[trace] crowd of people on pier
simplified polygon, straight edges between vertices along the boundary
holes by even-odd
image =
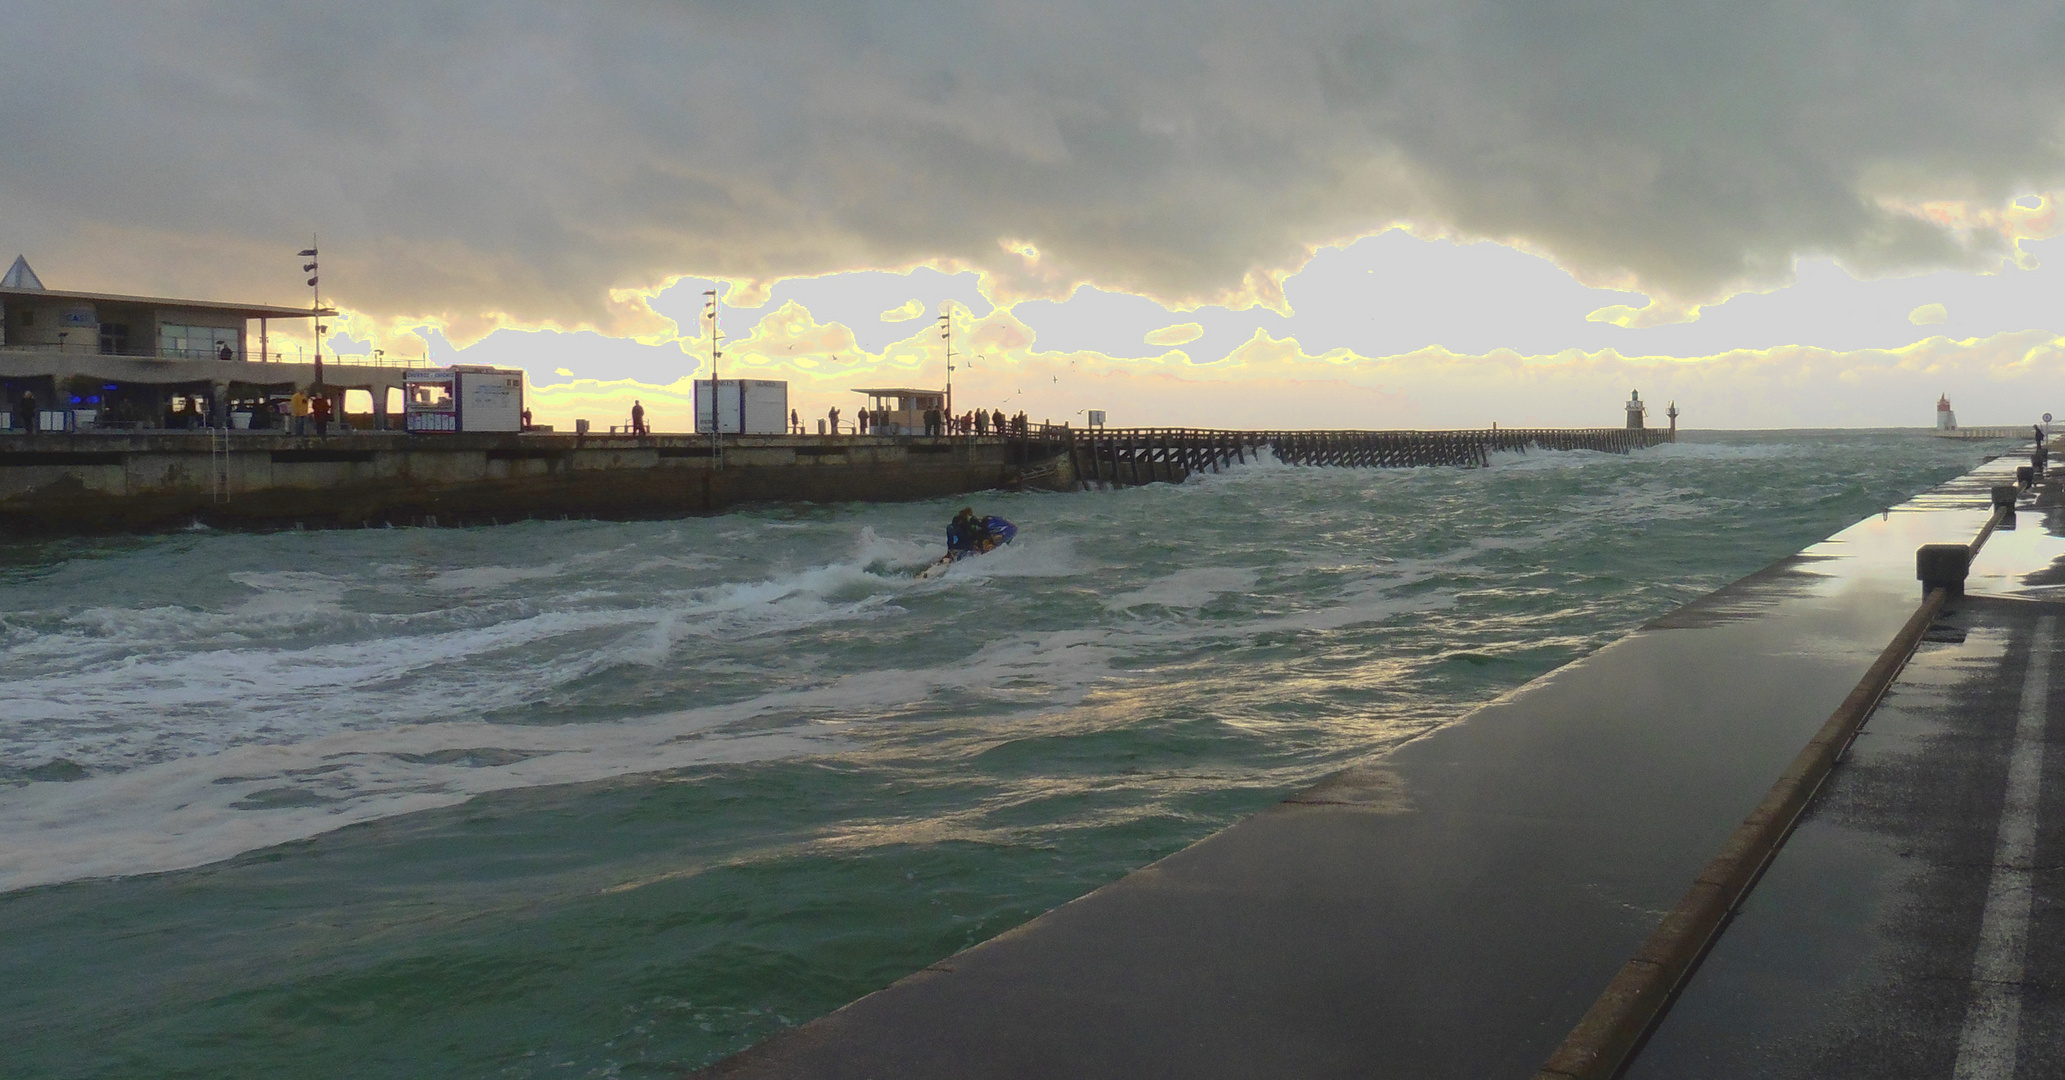
[[[861,435],[921,434],[927,436],[961,435],[1022,437],[1030,433],[1032,425],[1027,414],[1022,411],[1008,417],[1001,409],[992,411],[974,410],[953,417],[940,408],[923,410],[920,431],[905,431],[889,409],[863,409],[858,412],[851,430]],[[827,431],[842,433],[840,409],[834,407],[827,412]]]
[[[125,402],[110,401],[100,406],[100,420],[105,427],[130,422],[136,427],[207,428],[227,425],[226,415],[235,412],[237,429],[268,430],[295,435],[325,435],[343,423],[339,398],[343,391],[330,388],[295,388],[289,396],[274,392],[219,401],[203,393],[177,393],[162,401],[158,410],[149,414]],[[938,408],[923,410],[915,427],[904,422],[913,414],[885,409],[859,409],[850,419],[835,405],[819,425],[819,433],[889,436],[893,435],[1026,437],[1035,427],[1024,410],[1009,416],[1001,409],[971,410],[953,416]],[[0,403],[0,413],[11,412],[6,423],[30,432],[40,404],[33,392],[23,391],[14,400]],[[643,401],[633,401],[627,423],[609,430],[640,436],[653,433]],[[798,410],[790,409],[787,427],[791,434],[809,434]],[[522,430],[531,430],[530,409],[523,409]]]

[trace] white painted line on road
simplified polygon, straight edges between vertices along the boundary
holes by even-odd
[[[2033,898],[2032,871],[2047,713],[2048,669],[2056,617],[2044,616],[2033,633],[2010,757],[2005,802],[1998,829],[1994,861],[1972,973],[1972,997],[1962,1030],[1954,1074],[1956,1080],[2012,1080],[2015,1074],[2028,929]]]

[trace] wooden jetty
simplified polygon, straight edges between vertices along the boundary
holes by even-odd
[[[1662,429],[1509,429],[1422,431],[1339,430],[1335,431],[1246,431],[1184,428],[1063,429],[1069,440],[1068,458],[1079,484],[1128,486],[1158,482],[1179,482],[1194,472],[1214,471],[1253,459],[1265,449],[1285,464],[1363,468],[1398,468],[1428,466],[1479,467],[1488,465],[1492,453],[1534,449],[1623,453],[1675,440],[1673,431]]]

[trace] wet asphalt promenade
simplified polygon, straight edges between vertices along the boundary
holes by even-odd
[[[1632,1078],[1849,1077],[2037,1078],[2065,1076],[2065,718],[2051,719],[2065,704],[2065,525],[2057,490],[2040,487],[2012,533],[1996,533],[1979,555],[1967,599],[1953,602],[1885,697],[1844,761],[1626,1075]]]
[[[1925,542],[1969,542],[1988,518],[1988,487],[2013,475],[2005,458],[1705,598],[1452,724],[1007,933],[706,1070],[717,1077],[1531,1078],[1917,607],[1914,549]],[[2065,546],[2029,511],[1981,552],[1967,598],[1944,618],[1965,640],[1926,643],[1803,824],[1633,1066],[1636,1076],[2061,1076],[2059,987],[2062,782],[2043,786],[2026,855],[2000,822],[2030,818],[2007,779],[2065,763],[2058,750],[2029,749],[2028,699],[2048,700],[2065,669],[2047,575]],[[1963,1044],[1988,1061],[2019,1047],[2019,1072],[1952,1072]],[[2065,723],[2034,738],[2065,739]]]

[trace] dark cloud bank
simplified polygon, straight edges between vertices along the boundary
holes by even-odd
[[[299,281],[285,257],[311,228],[323,230],[333,295],[366,312],[611,325],[606,293],[683,273],[757,279],[945,259],[995,272],[1005,287],[1038,294],[1082,279],[1175,302],[1236,297],[1252,273],[1295,268],[1311,246],[1398,222],[1532,245],[1585,277],[1694,301],[1785,278],[1797,253],[1831,254],[1866,272],[1988,264],[2002,252],[1997,234],[1952,232],[1882,207],[1887,199],[1958,198],[1994,203],[2059,181],[2065,122],[2065,9],[2056,4],[1551,2],[997,3],[425,3],[192,2],[144,5],[72,1],[0,8],[0,38],[13,42],[0,114],[0,243],[29,252],[55,287],[179,288],[290,300]],[[1008,237],[1037,247],[1036,262],[999,246]]]

